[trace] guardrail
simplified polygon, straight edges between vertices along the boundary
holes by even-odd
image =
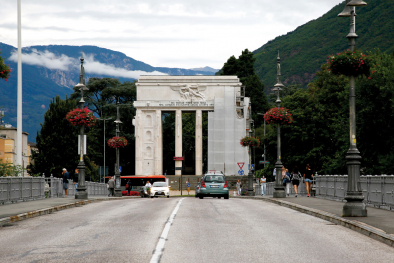
[[[26,201],[30,201],[47,198],[54,198],[63,197],[64,194],[62,178],[48,177],[50,178],[38,177],[0,177],[0,205]],[[88,196],[103,195],[107,195],[108,192],[106,184],[86,181],[85,185],[87,188]],[[69,195],[75,195],[76,190],[73,181],[69,179]]]
[[[275,182],[268,182],[270,183],[266,183],[266,195],[273,195],[274,190]],[[307,194],[306,189],[306,187],[304,183],[303,184],[301,179],[298,189],[298,195],[305,195]],[[255,187],[255,194],[257,195],[261,195],[261,186],[256,184]],[[289,190],[290,195],[294,195],[295,193],[293,185],[290,182],[290,192]],[[285,186],[285,188],[285,193],[287,190]]]
[[[389,209],[390,210],[394,210],[394,175],[367,175],[360,177],[360,189],[362,189],[365,204],[370,206]],[[347,186],[347,175],[315,175],[314,178],[316,181],[316,196],[324,198],[343,201],[345,197]]]

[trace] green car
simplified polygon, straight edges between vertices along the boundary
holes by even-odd
[[[207,173],[209,174],[205,174],[202,180],[199,184],[200,187],[198,195],[199,198],[202,199],[205,197],[217,197],[219,198],[224,197],[224,199],[229,199],[229,193],[228,184],[225,177],[222,173]]]

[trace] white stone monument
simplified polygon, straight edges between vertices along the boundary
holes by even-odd
[[[136,84],[137,90],[137,101],[133,102],[136,109],[136,115],[133,121],[136,141],[135,148],[136,154],[135,175],[163,175],[162,116],[162,111],[174,111],[176,115],[175,130],[175,148],[174,157],[182,157],[182,111],[196,111],[195,170],[196,176],[204,173],[202,165],[202,111],[208,111],[208,163],[205,171],[214,170],[222,171],[227,175],[237,175],[240,169],[237,163],[244,163],[243,169],[244,173],[248,174],[248,155],[247,148],[243,148],[240,144],[240,139],[249,133],[249,98],[241,96],[241,84],[236,76],[141,76]],[[174,167],[182,167],[182,161],[174,161]],[[175,170],[176,175],[180,175],[181,170]]]

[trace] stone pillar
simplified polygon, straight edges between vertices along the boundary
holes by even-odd
[[[163,166],[163,160],[162,135],[162,127],[161,110],[156,110],[155,132],[155,166],[155,170],[154,174],[157,175],[163,175],[163,170],[162,172]]]
[[[141,135],[141,111],[140,109],[136,109],[136,114],[134,122],[135,134],[135,163],[135,174],[138,175],[142,175],[142,159],[143,157],[141,143],[142,138]]]
[[[203,151],[202,125],[202,110],[196,110],[196,114],[195,133],[195,150],[196,148],[195,157],[195,174],[197,175],[201,175],[203,174],[202,167],[202,160],[203,156],[202,149]]]
[[[175,131],[175,156],[178,157],[182,157],[182,110],[178,109],[176,111],[176,117],[175,126],[176,124]],[[182,167],[182,161],[175,161],[175,167]],[[175,170],[175,175],[181,175],[181,170]]]

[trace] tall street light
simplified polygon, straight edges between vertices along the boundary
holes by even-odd
[[[348,177],[347,190],[345,198],[346,202],[343,207],[343,217],[363,217],[367,216],[367,212],[365,204],[363,203],[364,197],[362,193],[360,182],[360,165],[361,156],[356,146],[356,123],[355,90],[355,76],[349,76],[349,105],[350,137],[350,147],[347,153],[346,159],[347,161]],[[345,8],[338,16],[343,17],[351,17],[350,31],[347,37],[349,41],[349,50],[353,52],[355,47],[356,38],[358,37],[355,31],[355,18],[356,14],[355,9],[356,6],[365,6],[366,2],[359,0],[347,0]]]
[[[276,183],[274,189],[275,189],[273,195],[274,198],[285,198],[286,196],[284,187],[282,183],[282,165],[283,167],[281,160],[281,144],[280,129],[280,125],[278,122],[277,127],[277,161],[275,165],[276,173]],[[277,99],[276,101],[277,107],[279,110],[281,101],[279,96],[281,91],[284,86],[281,82],[280,78],[281,76],[280,61],[279,52],[278,50],[277,65],[277,84],[275,84],[273,90],[277,92]]]
[[[252,153],[252,146],[249,146],[249,163],[248,182],[248,190],[247,195],[249,196],[253,196],[255,195],[253,187],[253,181],[252,162],[252,157],[251,159]],[[254,122],[254,121],[251,117],[251,106],[248,108],[250,109],[249,114],[249,131],[251,137],[252,135],[252,126]]]
[[[117,146],[116,151],[116,163],[115,182],[115,196],[120,197],[122,196],[122,193],[120,188],[121,184],[120,179],[119,160],[119,149]],[[116,123],[116,136],[119,137],[120,130],[119,129],[119,124],[121,124],[119,110],[119,99],[118,97],[117,104],[117,118],[114,122]]]
[[[77,192],[75,194],[75,199],[86,199],[88,198],[88,194],[86,190],[87,189],[85,185],[85,173],[84,152],[84,144],[85,146],[84,139],[84,125],[81,125],[80,130],[80,150],[79,148],[80,156],[80,161],[77,167],[79,171]],[[79,82],[75,87],[79,89],[81,92],[81,98],[79,102],[79,107],[81,110],[85,107],[84,106],[83,92],[89,90],[85,85],[84,74],[83,60],[84,61],[83,55],[80,59],[81,63],[80,76]]]
[[[106,151],[105,153],[106,147],[105,128],[105,121],[110,120],[113,118],[111,117],[106,119],[104,118],[98,118],[98,120],[100,120],[104,121],[104,158],[103,179],[104,184],[105,182],[106,166]],[[100,184],[101,182],[101,176],[100,178]]]

